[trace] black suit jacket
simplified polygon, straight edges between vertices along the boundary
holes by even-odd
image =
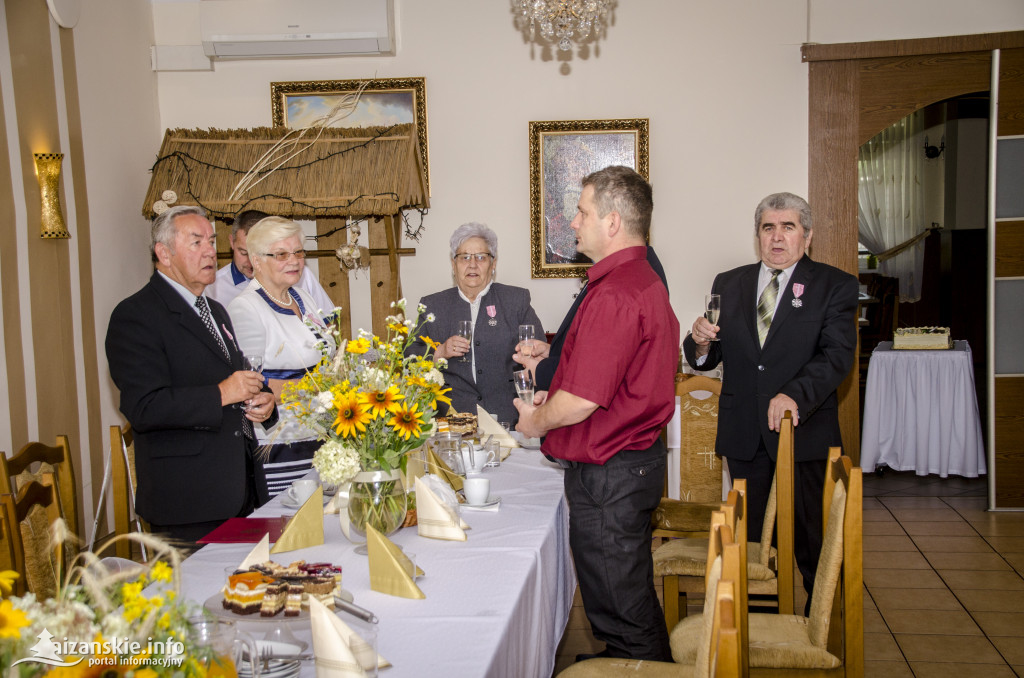
[[[841,445],[836,390],[853,365],[857,335],[856,309],[859,283],[854,276],[804,256],[797,264],[784,290],[763,348],[759,346],[756,325],[757,285],[760,264],[748,265],[717,275],[711,292],[721,294],[720,341],[712,343],[705,363],[696,365],[696,344],[689,334],[682,344],[687,362],[696,370],[710,370],[723,362],[723,384],[720,398],[716,451],[725,457],[748,461],[756,455],[759,435],[773,460],[778,446],[778,433],[769,430],[767,416],[769,401],[780,392],[797,402],[799,419],[795,434],[795,460],[804,461],[827,458],[828,447]],[[793,284],[804,285],[798,306],[794,306]]]
[[[218,383],[242,367],[242,355],[233,339],[232,323],[224,307],[208,298],[214,322],[222,331],[230,356],[228,360],[195,311],[161,275],[155,272],[147,285],[119,304],[112,313],[106,337],[106,353],[112,378],[120,391],[120,409],[133,427],[137,471],[136,512],[151,523],[170,525],[221,520],[236,516],[243,508],[247,483],[246,460],[252,445],[243,435],[243,413],[239,403],[222,407]],[[265,426],[270,427],[277,419],[276,410]]]

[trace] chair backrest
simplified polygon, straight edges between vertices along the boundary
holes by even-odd
[[[739,632],[734,615],[734,610],[736,595],[734,583],[727,580],[719,580],[716,593],[711,643],[712,653],[709,673],[712,678],[733,678],[747,676],[743,662],[746,654],[742,650]]]
[[[113,485],[114,509],[114,535],[128,534],[133,531],[148,532],[148,525],[135,514],[135,494],[137,480],[135,466],[135,451],[131,424],[125,424],[124,428],[117,426],[110,426],[110,454]],[[118,557],[132,559],[132,542],[120,539],[115,546],[115,552]],[[143,559],[147,555],[143,546]]]
[[[830,510],[824,515],[825,533],[811,603],[811,613],[808,622],[808,634],[812,643],[843,659],[846,676],[863,676],[864,667],[863,648],[863,592],[862,519],[863,493],[861,469],[853,466],[850,458],[844,455],[831,459],[825,492]]]
[[[699,645],[694,675],[700,677],[712,675],[713,659],[717,639],[714,629],[718,604],[719,582],[729,581],[732,615],[737,632],[741,670],[745,676],[746,656],[746,599],[736,592],[743,589],[741,582],[746,579],[745,563],[741,563],[739,545],[734,542],[732,528],[728,525],[725,511],[715,511],[712,516],[711,536],[709,540],[707,573],[705,581],[705,609],[702,641]]]
[[[686,502],[719,503],[722,496],[722,461],[715,453],[719,403],[722,382],[702,375],[694,375],[676,383],[676,395],[680,397],[680,475],[679,482],[680,498]],[[705,399],[698,399],[691,394],[696,391],[707,391],[713,395]]]
[[[766,513],[765,524],[774,523],[777,533],[777,562],[779,614],[793,614],[795,609],[794,596],[794,525],[795,519],[794,496],[794,433],[791,413],[787,411],[784,415],[780,425],[779,443],[776,460],[776,469],[773,487],[775,494],[776,514],[773,522]],[[762,534],[762,557],[767,558],[764,549],[771,545],[772,537],[770,531],[766,530]]]
[[[41,484],[51,487],[56,501],[48,508],[50,524],[58,517],[63,518],[69,530],[76,536],[81,537],[77,504],[77,489],[73,462],[68,436],[58,435],[55,446],[49,446],[39,442],[31,442],[26,445],[16,454],[10,458],[0,456],[0,486],[4,491],[16,492],[19,487],[30,479],[37,479]],[[27,474],[25,478],[17,478],[23,474]]]
[[[24,484],[16,494],[4,493],[0,496],[3,509],[3,531],[9,557],[20,577],[15,581],[14,590],[16,595],[24,595],[29,588],[41,598],[48,597],[56,592],[56,587],[49,535],[49,524],[45,510],[55,502],[52,488],[33,480]],[[31,511],[37,506],[44,508],[41,513]]]

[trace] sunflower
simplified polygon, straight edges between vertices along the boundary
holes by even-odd
[[[368,406],[362,402],[356,392],[348,392],[335,397],[335,403],[338,413],[332,425],[339,436],[356,438],[357,432],[365,432],[366,426],[372,419],[368,411]]]
[[[14,608],[10,600],[3,600],[0,604],[0,638],[9,638],[16,639],[20,638],[21,633],[20,629],[29,625],[29,620],[22,610]]]
[[[418,405],[413,403],[410,407],[402,406],[395,412],[393,417],[388,421],[388,425],[392,427],[398,435],[407,441],[414,435],[419,438],[421,432],[420,428],[423,423],[422,413],[418,411]]]
[[[387,415],[387,413],[395,413],[399,411],[400,407],[398,401],[404,399],[405,396],[401,394],[397,387],[393,384],[383,391],[373,391],[366,395],[364,401],[369,408],[370,413],[374,419]]]

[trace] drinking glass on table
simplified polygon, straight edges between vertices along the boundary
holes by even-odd
[[[243,368],[249,371],[253,371],[257,373],[262,373],[264,358],[262,354],[249,354],[243,356]],[[247,404],[243,403],[242,411],[248,411],[249,407]]]
[[[518,325],[518,336],[520,344],[520,350],[523,356],[532,356],[533,341],[535,338],[535,327],[531,324]]]
[[[534,401],[535,387],[533,377],[529,370],[523,370],[513,372],[514,381],[517,393],[522,400],[528,404],[532,405]]]
[[[473,325],[472,321],[464,320],[459,322],[457,329],[457,335],[464,338],[470,342],[470,350],[472,350],[473,330]],[[468,362],[468,350],[467,353],[462,356],[460,362]]]
[[[720,314],[720,294],[706,294],[706,307],[705,318],[713,325],[717,326]],[[712,341],[718,341],[717,337],[710,339]]]

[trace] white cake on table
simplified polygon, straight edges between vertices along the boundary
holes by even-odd
[[[892,349],[915,350],[948,349],[952,347],[952,341],[950,335],[950,329],[946,327],[914,327],[910,328],[899,328],[895,330]]]

